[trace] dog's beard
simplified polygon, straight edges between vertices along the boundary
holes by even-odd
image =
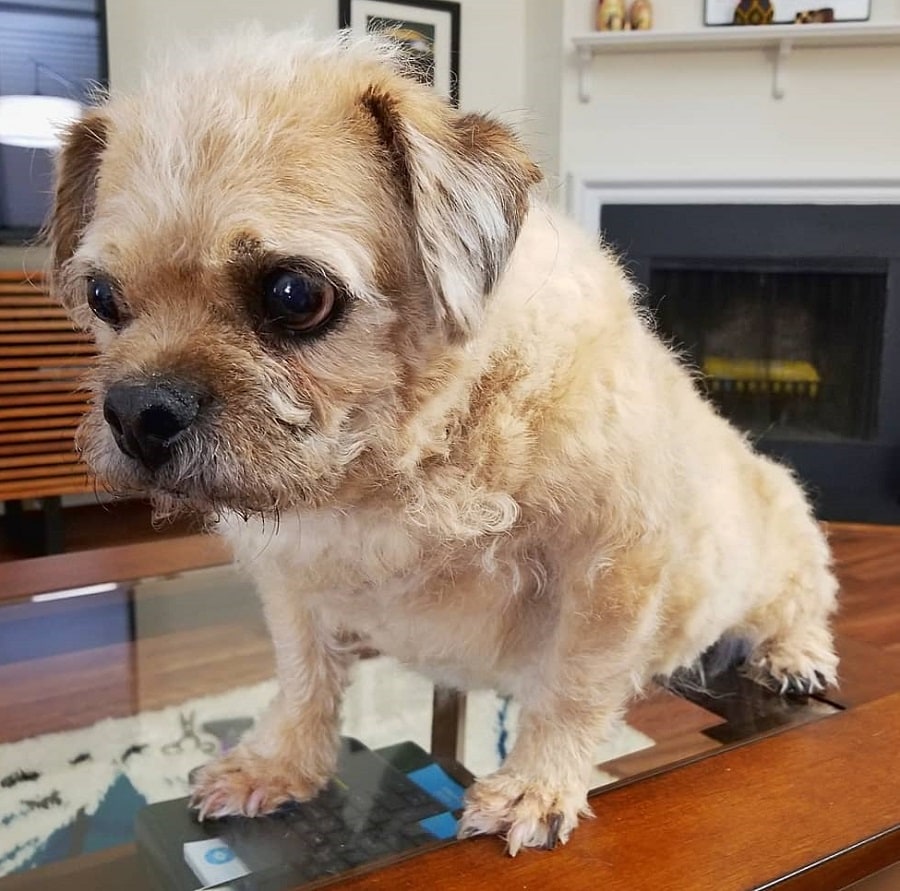
[[[219,430],[192,431],[174,446],[171,458],[155,472],[120,452],[106,424],[91,413],[85,418],[78,433],[78,447],[101,488],[117,496],[141,496],[149,498],[157,522],[188,514],[210,522],[229,512],[244,517],[277,518],[284,510],[320,507],[332,500],[346,477],[349,466],[366,448],[360,437],[346,436],[334,438],[292,430],[276,423],[272,430],[258,429],[257,436],[240,451]]]

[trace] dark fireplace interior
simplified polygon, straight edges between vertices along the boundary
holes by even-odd
[[[697,372],[699,385],[724,416],[749,433],[760,449],[794,466],[812,495],[819,515],[826,519],[883,522],[900,522],[900,325],[900,274],[900,208],[891,206],[608,205],[603,208],[602,230],[642,285],[660,332]]]
[[[774,432],[781,436],[831,439],[843,437],[870,439],[876,428],[878,386],[877,357],[880,353],[886,286],[886,274],[850,272],[794,272],[742,264],[741,269],[705,268],[697,264],[686,268],[658,267],[651,272],[650,293],[663,296],[656,313],[661,332],[702,372],[704,389],[726,417],[759,437]]]

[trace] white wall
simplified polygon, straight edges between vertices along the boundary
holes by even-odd
[[[551,193],[557,189],[561,146],[561,128],[560,107],[563,67],[563,0],[526,0],[525,22],[525,97],[528,113],[522,124],[522,132],[535,158],[542,166],[548,179],[548,187]]]
[[[608,179],[772,178],[806,177],[836,179],[851,177],[900,178],[900,120],[896,98],[900,80],[900,47],[844,49],[796,49],[788,62],[786,95],[781,101],[771,98],[772,63],[763,50],[615,55],[595,59],[593,66],[594,99],[588,104],[579,103],[570,37],[590,30],[594,0],[565,0],[562,35],[566,67],[562,81],[560,160],[562,173],[583,173]],[[703,0],[656,0],[657,27],[678,30],[700,27]],[[900,21],[899,0],[872,0],[873,21]]]
[[[155,52],[166,49],[174,36],[202,38],[252,20],[271,30],[307,24],[318,34],[326,35],[337,28],[338,0],[107,0],[110,81],[114,90],[130,90],[139,84],[146,65]],[[531,104],[526,95],[526,4],[533,3],[561,9],[561,0],[459,0],[462,6],[460,99],[462,108],[493,113],[525,132],[527,138],[533,132],[546,143],[546,129],[528,112]],[[41,248],[0,247],[0,269],[43,268],[47,253]],[[552,43],[555,57],[559,58],[559,38]],[[554,120],[550,139],[556,139],[558,129]],[[552,91],[552,103],[558,102],[559,88]],[[554,16],[557,29],[561,26],[561,12]],[[545,158],[549,153],[541,148],[536,154]],[[548,150],[555,162],[556,150]]]
[[[148,54],[167,46],[173,35],[199,37],[226,30],[246,21],[257,21],[270,30],[308,23],[316,33],[324,35],[337,29],[338,0],[107,0],[111,84],[114,89],[130,89],[139,82]],[[460,77],[461,106],[465,109],[494,112],[513,122],[521,120],[525,113],[525,0],[460,0],[462,21]]]

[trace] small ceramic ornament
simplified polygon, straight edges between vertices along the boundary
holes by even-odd
[[[740,0],[736,7],[732,24],[739,25],[756,25],[771,24],[774,19],[774,7],[771,0]]]
[[[629,10],[629,24],[631,30],[648,30],[652,28],[653,14],[653,9],[651,0],[633,0]]]
[[[796,13],[794,22],[798,24],[821,24],[834,22],[835,18],[834,9],[829,7],[816,10],[807,10]]]
[[[625,0],[598,0],[596,11],[596,29],[602,31],[618,31],[626,29],[627,20],[626,15]]]

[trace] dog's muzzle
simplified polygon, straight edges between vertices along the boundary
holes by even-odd
[[[118,448],[127,456],[138,461],[151,471],[159,469],[171,458],[174,446],[196,422],[201,410],[202,395],[196,388],[184,381],[168,379],[155,379],[144,383],[118,383],[109,388],[103,406],[103,415],[111,430]]]

